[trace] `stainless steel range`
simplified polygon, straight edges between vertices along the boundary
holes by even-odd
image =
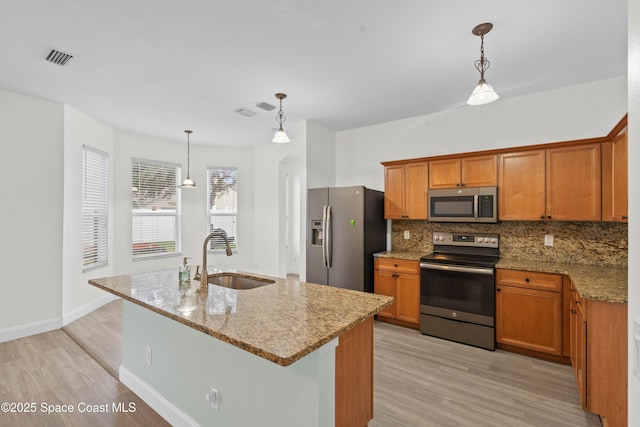
[[[420,330],[424,334],[459,342],[495,351],[495,265],[499,258],[499,238],[498,234],[455,233],[433,232],[433,253],[422,257],[420,261],[421,303]]]

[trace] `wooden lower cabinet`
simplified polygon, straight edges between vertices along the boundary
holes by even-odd
[[[562,275],[498,269],[496,273],[496,343],[560,357],[563,353],[563,345],[562,334],[563,328],[562,305]]]
[[[570,313],[571,317],[570,326],[570,358],[573,369],[577,387],[583,409],[587,409],[586,366],[586,361],[587,357],[586,348],[587,329],[584,312],[586,306],[573,287],[571,290]]]
[[[335,355],[336,359],[335,382],[335,427],[366,427],[373,416],[373,318],[368,318],[359,325],[340,336]]]
[[[395,297],[395,303],[378,313],[378,319],[401,325],[418,329],[420,318],[420,273],[419,261],[384,258],[376,258],[374,276],[374,293]]]
[[[627,350],[628,346],[627,337],[627,304],[622,304],[582,299],[576,288],[572,286],[571,323],[571,360],[583,409],[599,415],[603,418],[603,425],[613,427],[627,427]]]

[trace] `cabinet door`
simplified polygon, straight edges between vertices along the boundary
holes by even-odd
[[[484,156],[463,157],[461,160],[461,181],[463,186],[470,187],[476,187],[497,186],[497,155],[486,155]]]
[[[418,324],[420,320],[420,281],[419,276],[403,274],[398,274],[396,278],[396,319],[412,323]]]
[[[385,188],[384,201],[385,219],[402,219],[404,214],[405,196],[405,170],[404,165],[399,165],[395,166],[389,166],[385,167]]]
[[[615,137],[613,141],[602,144],[602,221],[628,222],[628,143],[627,128]]]
[[[558,292],[543,291],[507,286],[498,286],[496,300],[496,341],[500,343],[540,352],[562,356],[562,294]]]
[[[408,219],[427,219],[427,211],[428,165],[427,161],[420,163],[410,163],[405,165],[405,175],[406,179],[405,184],[406,189],[405,198],[405,214]]]
[[[452,159],[435,160],[429,162],[429,189],[448,188],[455,188],[461,186],[461,167],[460,158],[450,158]]]
[[[583,318],[582,311],[577,308],[575,299],[571,300],[571,341],[570,358],[573,369],[577,387],[580,398],[582,408],[587,410],[586,375],[586,325]]]
[[[387,296],[396,297],[396,273],[384,270],[376,270],[374,278],[374,293]],[[378,316],[384,317],[395,318],[396,316],[396,311],[397,301],[391,305],[378,313]]]
[[[546,150],[546,213],[547,219],[566,221],[599,221],[601,217],[601,182],[600,143],[550,149]]]
[[[545,218],[545,150],[527,151],[500,154],[498,160],[499,164],[498,173],[498,202],[499,220],[540,220]]]

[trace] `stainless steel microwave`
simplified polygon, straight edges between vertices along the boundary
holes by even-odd
[[[497,187],[479,187],[473,188],[437,189],[428,191],[428,220],[434,222],[457,222],[480,223],[497,223]]]

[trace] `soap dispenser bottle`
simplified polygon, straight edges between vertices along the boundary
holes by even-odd
[[[183,262],[179,267],[179,282],[182,284],[188,283],[190,281],[191,271],[191,266],[189,262],[188,261],[189,257],[185,257],[183,258]]]

